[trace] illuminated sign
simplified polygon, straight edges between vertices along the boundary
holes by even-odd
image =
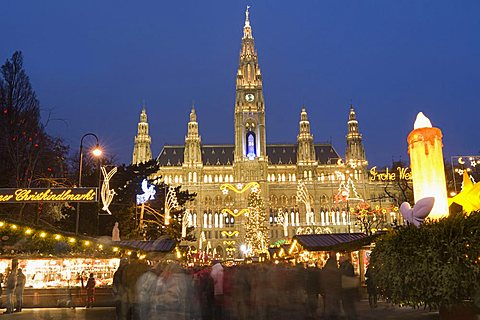
[[[410,170],[410,168],[398,167],[397,167],[396,171],[391,171],[387,167],[385,172],[379,172],[378,173],[376,165],[370,169],[370,174],[369,179],[371,182],[378,181],[384,182],[402,180],[411,181],[412,179],[412,174]]]
[[[48,202],[97,202],[97,188],[21,188],[17,189],[9,188],[0,189],[0,203],[25,203]]]

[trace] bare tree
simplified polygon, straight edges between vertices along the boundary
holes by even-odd
[[[65,156],[68,150],[61,139],[52,137],[47,134],[40,118],[40,104],[23,67],[23,60],[22,53],[18,51],[0,67],[0,106],[2,111],[0,118],[0,187],[29,187],[40,178],[59,177],[65,174]],[[25,205],[15,207],[18,215],[20,221],[23,217]]]

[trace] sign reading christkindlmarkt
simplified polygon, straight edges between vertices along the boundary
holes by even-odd
[[[47,202],[97,202],[97,188],[21,188],[17,189],[9,188],[0,189],[0,203],[24,203]]]

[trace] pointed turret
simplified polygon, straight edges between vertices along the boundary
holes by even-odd
[[[190,114],[190,120],[188,124],[188,128],[187,135],[185,138],[184,161],[184,166],[193,166],[197,167],[202,165],[201,150],[201,138],[199,134],[198,127],[197,119],[194,104],[192,107]]]
[[[362,136],[359,131],[358,123],[353,105],[351,105],[350,108],[348,124],[348,132],[346,136],[347,147],[345,156],[347,164],[348,164],[354,167],[363,166],[367,165],[364,148],[362,140]]]
[[[303,105],[301,113],[299,127],[299,134],[297,137],[298,150],[297,153],[297,165],[306,165],[315,163],[316,159],[315,155],[315,151],[313,143],[313,136],[310,131],[310,125],[305,107]]]
[[[150,161],[152,159],[151,146],[151,138],[149,134],[146,109],[144,105],[140,115],[140,120],[138,124],[137,134],[135,138],[133,154],[132,160],[132,164],[138,164]]]

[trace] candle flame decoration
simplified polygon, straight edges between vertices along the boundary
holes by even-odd
[[[432,128],[432,126],[431,121],[422,113],[424,112],[419,112],[414,123],[414,129],[427,128]]]
[[[412,178],[414,193],[414,198],[416,203],[421,199],[431,197],[435,198],[434,204],[429,217],[433,219],[438,219],[448,215],[448,205],[443,157],[442,146],[442,133],[440,129],[433,127],[430,121],[421,111],[417,116],[414,126],[414,130],[410,132],[407,139],[408,143],[408,150],[410,155],[412,174]]]

